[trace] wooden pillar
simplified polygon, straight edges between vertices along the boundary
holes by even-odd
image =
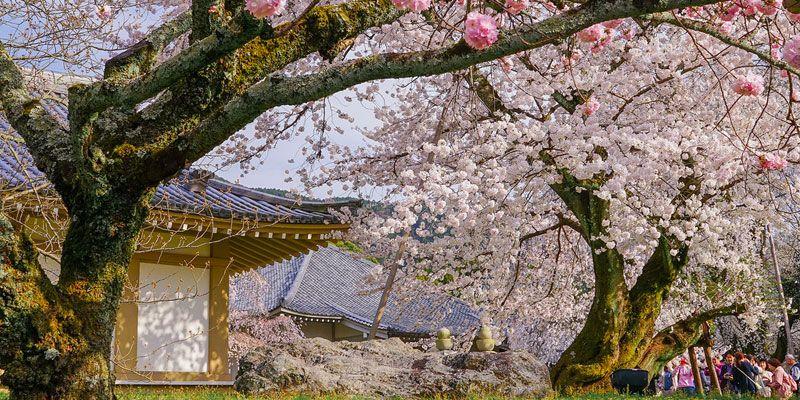
[[[385,310],[395,279],[401,258],[406,247],[410,232],[406,232],[394,258],[391,263],[390,271],[386,281],[372,325],[370,328],[368,339],[372,340],[376,339],[377,333],[384,314]]]
[[[218,380],[226,380],[230,379],[229,344],[228,320],[229,290],[229,273],[227,266],[209,266],[210,281],[209,296],[209,328],[208,337],[209,357],[208,373],[222,378]]]
[[[711,340],[709,327],[708,322],[703,322],[703,332],[704,340],[703,347],[711,382],[711,389],[718,395],[722,395],[721,386],[716,371],[716,366],[712,364],[712,355],[711,348],[713,345],[713,341]]]
[[[794,355],[794,349],[791,334],[791,327],[788,315],[787,304],[782,283],[781,270],[777,260],[773,238],[771,231],[770,224],[765,224],[765,231],[769,244],[772,262],[774,270],[779,297],[781,304],[784,323],[784,334],[786,335],[787,353]]]
[[[226,260],[218,264],[213,263],[208,264],[209,284],[208,299],[209,303],[208,314],[209,331],[208,336],[208,373],[215,380],[233,380],[230,374],[232,366],[229,356],[229,298],[230,260],[233,255],[230,248],[230,238],[211,243],[209,255],[217,259]],[[232,362],[238,365],[238,359]]]
[[[140,267],[138,255],[133,255],[128,270],[128,279],[123,292],[123,301],[119,304],[114,339],[114,347],[112,353],[113,360],[112,364],[118,379],[124,380],[132,379],[137,368],[138,354],[138,318]]]
[[[688,349],[690,363],[695,383],[696,393],[700,395],[704,395],[704,388],[703,383],[700,372],[695,350],[695,346],[690,346]]]

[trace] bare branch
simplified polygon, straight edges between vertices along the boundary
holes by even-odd
[[[191,12],[187,11],[173,20],[162,25],[154,30],[145,38],[127,50],[117,55],[106,62],[104,74],[105,78],[113,80],[118,79],[124,80],[133,78],[147,72],[153,65],[158,54],[170,43],[181,35],[189,31],[191,27]]]
[[[68,133],[55,118],[46,111],[40,100],[31,96],[25,85],[25,80],[21,72],[3,45],[0,43],[0,104],[6,117],[11,125],[23,138],[34,159],[36,165],[57,186],[64,185],[68,176],[74,171]]]

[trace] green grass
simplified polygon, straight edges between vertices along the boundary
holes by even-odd
[[[363,400],[368,398],[363,397],[332,395],[315,396],[292,394],[277,394],[266,396],[241,396],[231,389],[207,388],[118,388],[117,393],[119,400]],[[648,400],[657,399],[654,397],[623,396],[612,394],[592,394],[580,396],[560,396],[550,400]],[[463,400],[511,400],[507,397],[495,395],[485,395],[475,394]],[[704,399],[728,400],[734,399],[741,400],[743,397],[725,396],[705,396]],[[676,400],[688,400],[689,397],[682,395],[673,395],[665,398]],[[0,400],[7,400],[8,394],[0,389]],[[700,396],[691,398],[696,400]],[[441,398],[432,400],[445,400]]]

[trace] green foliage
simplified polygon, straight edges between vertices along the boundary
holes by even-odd
[[[338,241],[333,243],[333,245],[341,249],[351,253],[362,255],[367,260],[372,263],[376,264],[380,264],[381,260],[373,256],[366,255],[364,249],[357,244],[353,242],[344,240],[346,241]]]

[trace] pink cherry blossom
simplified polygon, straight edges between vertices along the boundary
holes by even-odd
[[[759,11],[763,14],[768,16],[772,16],[777,14],[778,10],[782,5],[782,0],[764,0],[756,6]]]
[[[732,87],[735,93],[745,96],[758,96],[764,91],[764,81],[762,76],[758,75],[749,74],[747,75],[738,77]]]
[[[772,43],[770,46],[770,54],[773,58],[778,59],[782,58],[782,52],[780,43]]]
[[[530,5],[529,0],[506,0],[505,7],[507,12],[514,15],[518,14],[524,10]]]
[[[739,14],[741,9],[738,5],[733,5],[725,10],[720,16],[720,18],[724,21],[729,22],[736,18]]]
[[[733,23],[728,21],[727,21],[720,25],[719,29],[720,33],[722,33],[726,35],[730,35],[730,34],[733,30]]]
[[[603,26],[610,29],[614,29],[620,26],[624,21],[624,19],[616,19],[614,20],[606,21],[602,23]]]
[[[218,12],[219,10],[217,5],[216,4],[212,4],[209,8],[208,11],[209,13],[214,14]]]
[[[613,37],[610,33],[603,38],[603,39],[598,42],[597,42],[592,46],[591,51],[594,53],[596,53],[603,49],[606,46],[611,43]]]
[[[740,0],[739,5],[742,9],[742,14],[746,16],[754,16],[759,12],[759,8],[762,4],[760,0]]]
[[[105,20],[105,19],[109,19],[111,16],[111,10],[109,6],[107,5],[103,5],[98,7],[97,8],[97,14],[99,18]]]
[[[431,5],[431,0],[392,0],[395,6],[400,9],[407,9],[412,11],[417,12],[423,11],[429,9]]]
[[[758,161],[761,169],[766,170],[781,170],[785,168],[788,164],[786,160],[780,156],[774,153],[770,153],[759,156]]]
[[[582,114],[586,116],[590,116],[596,112],[600,107],[600,103],[593,98],[590,98],[587,102],[582,105],[581,106],[581,110]]]
[[[627,40],[631,40],[636,35],[637,31],[635,26],[626,29],[622,31],[622,37]]]
[[[800,22],[800,14],[798,14],[792,13],[787,11],[786,14],[787,17],[790,21],[795,22]]]
[[[800,36],[795,36],[788,40],[785,44],[783,48],[783,58],[786,62],[794,67],[800,67]]]
[[[579,32],[578,32],[577,36],[580,41],[592,43],[597,42],[605,38],[607,34],[606,29],[602,24],[595,24]]]
[[[273,16],[279,13],[284,9],[286,2],[285,0],[246,0],[246,8],[254,17],[261,19]]]
[[[498,33],[497,24],[494,18],[488,15],[473,11],[468,14],[465,24],[464,40],[472,49],[481,50],[487,48],[497,41],[498,37]]]

